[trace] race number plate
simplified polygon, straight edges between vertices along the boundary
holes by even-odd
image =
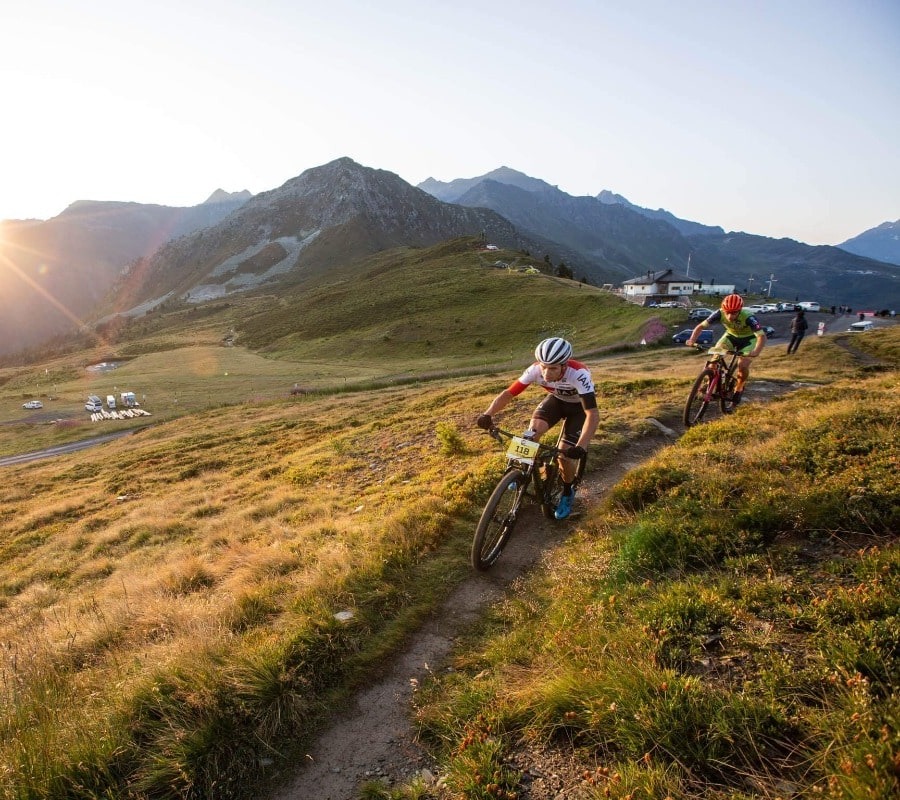
[[[539,450],[539,444],[531,440],[518,437],[513,437],[510,442],[506,455],[510,458],[526,464],[533,464]]]

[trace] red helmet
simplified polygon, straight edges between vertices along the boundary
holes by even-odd
[[[741,296],[737,294],[730,294],[723,299],[721,306],[722,311],[726,313],[733,313],[741,310],[743,306],[743,300]]]

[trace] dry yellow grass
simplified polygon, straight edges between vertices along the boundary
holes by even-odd
[[[359,609],[379,593],[412,591],[377,583],[386,562],[399,562],[408,570],[452,539],[454,519],[473,508],[460,477],[489,474],[497,456],[471,425],[472,418],[518,371],[503,374],[432,382],[356,394],[326,395],[246,404],[195,413],[83,452],[4,469],[0,493],[0,701],[7,721],[0,729],[0,761],[7,766],[21,762],[26,748],[43,751],[47,760],[79,753],[87,739],[115,738],[109,728],[137,694],[185,664],[241,664],[260,650],[320,625],[337,611]],[[700,359],[673,349],[591,360],[600,389],[602,419],[597,450],[640,432],[649,416],[677,420],[686,388],[700,366]],[[468,452],[441,455],[434,429],[438,422],[457,426],[469,446]],[[202,348],[182,354],[197,376],[216,374],[223,365]],[[504,415],[511,426],[524,423],[539,396],[530,391]],[[788,372],[776,359],[761,359],[753,376],[777,378]],[[46,741],[38,747],[20,734],[38,729]],[[399,614],[406,599],[398,596],[385,604]],[[465,563],[465,542],[461,542],[457,567]],[[42,719],[37,729],[26,721],[37,713]],[[248,356],[222,348],[237,360]]]

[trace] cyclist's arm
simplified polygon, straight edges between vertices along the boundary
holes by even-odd
[[[689,337],[685,343],[688,346],[694,346],[697,338],[702,330],[709,327],[708,321],[703,320],[695,327]]]
[[[515,395],[508,389],[506,389],[497,395],[485,411],[484,413],[490,416],[493,416],[507,406],[511,401]]]
[[[599,412],[597,406],[595,393],[591,392],[585,394],[579,395],[582,405],[585,410],[585,420],[576,446],[581,447],[586,450],[592,439],[599,423]]]
[[[578,441],[577,446],[587,449],[595,433],[599,423],[599,412],[597,408],[593,408],[586,411],[585,421]]]
[[[757,340],[756,345],[748,355],[754,357],[758,356],[764,347],[767,341],[767,337],[764,331],[761,329],[755,332],[756,340]]]

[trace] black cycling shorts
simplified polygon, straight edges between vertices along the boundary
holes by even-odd
[[[576,403],[563,401],[553,395],[548,395],[537,407],[533,413],[533,417],[544,420],[551,428],[562,419],[565,419],[564,434],[564,442],[570,446],[576,445],[580,436],[585,420],[585,409],[581,402]]]

